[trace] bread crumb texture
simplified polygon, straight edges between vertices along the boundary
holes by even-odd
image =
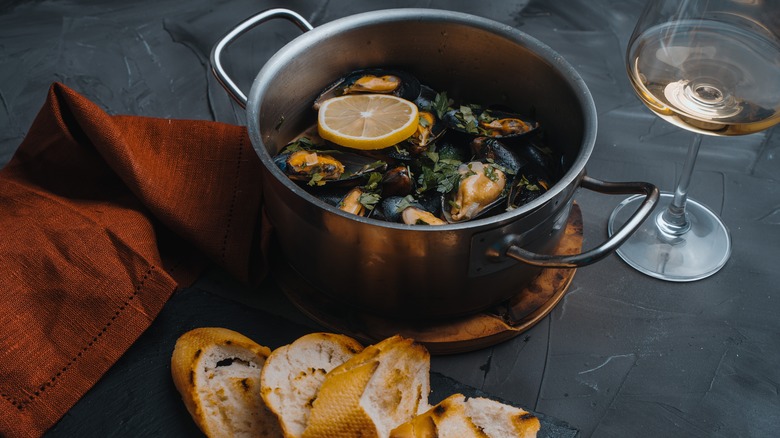
[[[314,402],[308,425],[303,434],[304,438],[331,436],[348,437],[387,437],[394,427],[411,419],[422,409],[427,409],[427,398],[430,391],[429,355],[426,349],[409,339],[395,336],[368,347],[326,375],[318,396]]]
[[[200,429],[210,438],[233,437],[282,437],[281,429],[272,413],[266,407],[260,393],[260,380],[263,364],[270,353],[269,349],[236,332],[221,328],[199,328],[186,333],[179,338],[172,356],[172,376],[189,412]]]
[[[310,413],[326,374],[352,357],[363,348],[361,344],[347,336],[329,333],[312,333],[303,336],[292,343],[274,350],[266,362],[261,376],[262,396],[269,407],[276,415],[286,438],[300,438],[309,421]]]

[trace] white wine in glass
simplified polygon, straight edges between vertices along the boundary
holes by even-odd
[[[627,67],[631,83],[643,103],[664,120],[695,133],[675,193],[662,193],[658,214],[647,221],[617,252],[630,265],[648,275],[671,281],[693,281],[712,275],[724,265],[730,256],[731,244],[729,232],[718,216],[706,206],[688,198],[687,194],[702,135],[726,136],[751,134],[767,129],[780,122],[780,3],[760,0],[650,0],[637,24],[628,46]],[[609,223],[610,234],[624,223],[639,201],[634,196],[621,203],[612,214]]]

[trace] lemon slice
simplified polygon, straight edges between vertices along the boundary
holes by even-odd
[[[345,147],[367,150],[385,148],[398,143],[408,138],[415,133],[418,125],[418,109],[414,103],[392,95],[374,94],[360,94],[335,97],[324,101],[318,111],[318,129],[320,136],[324,139]]]

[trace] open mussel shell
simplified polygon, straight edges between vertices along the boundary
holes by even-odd
[[[507,209],[510,210],[521,206],[531,202],[546,193],[550,186],[550,180],[533,173],[525,174],[525,173],[515,177],[507,195]]]
[[[417,196],[408,195],[406,196],[390,196],[382,199],[373,210],[371,217],[382,220],[393,222],[412,224],[423,224],[436,225],[446,223],[440,217],[440,196],[429,194],[424,194]],[[414,209],[414,214],[410,215],[408,209]],[[416,218],[408,222],[410,216]],[[407,222],[404,220],[406,215]]]
[[[531,118],[516,113],[473,105],[453,107],[443,115],[442,119],[449,129],[475,136],[482,136],[494,138],[514,138],[524,136],[539,129],[539,123]]]
[[[512,145],[512,150],[516,155],[525,160],[533,167],[535,172],[549,181],[559,179],[563,172],[563,165],[561,155],[556,153],[548,148],[538,146],[533,142],[521,142]]]
[[[462,164],[459,170],[462,176],[456,187],[441,198],[442,215],[448,223],[458,223],[475,219],[493,211],[497,208],[505,208],[505,200],[512,182],[512,175],[504,172],[488,163],[477,161]]]
[[[318,109],[322,102],[328,99],[348,94],[359,94],[363,93],[380,94],[391,94],[413,102],[419,97],[421,85],[417,78],[405,71],[392,69],[373,68],[353,71],[325,88],[315,100],[313,105],[314,109]]]
[[[292,180],[299,182],[305,182],[308,186],[315,187],[329,186],[334,187],[359,185],[372,172],[383,172],[388,165],[383,161],[377,160],[372,157],[360,155],[340,148],[334,149],[323,149],[301,150],[279,154],[273,159],[277,166]]]
[[[354,187],[346,193],[346,195],[339,201],[338,208],[345,212],[361,216],[365,216],[367,212],[366,207],[360,202],[360,198],[364,193],[360,187]]]
[[[430,111],[423,110],[419,112],[419,121],[417,129],[413,135],[401,144],[408,150],[412,156],[418,156],[428,150],[430,145],[442,136],[446,130],[446,125],[437,118],[436,114]]]
[[[435,103],[438,93],[437,91],[430,87],[424,84],[420,84],[420,93],[414,101],[414,102],[420,110],[425,111],[431,111],[433,112],[436,105]]]
[[[555,157],[552,151],[545,151],[528,142],[507,146],[504,142],[496,138],[478,137],[471,142],[471,148],[475,155],[483,160],[488,160],[503,167],[512,174],[507,195],[507,209],[513,209],[528,203],[543,195],[549,188],[556,175]]]
[[[476,159],[493,162],[503,167],[511,174],[515,174],[529,162],[516,152],[515,148],[508,147],[505,143],[496,138],[486,137],[476,137],[470,143],[470,148]]]

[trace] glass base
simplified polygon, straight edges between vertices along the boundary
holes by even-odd
[[[675,196],[671,193],[663,192],[654,212],[632,236],[617,249],[617,254],[632,267],[650,276],[669,281],[685,282],[703,279],[717,272],[727,261],[731,252],[731,241],[729,232],[718,216],[707,207],[689,198],[685,206],[686,216],[692,227],[683,235],[673,235],[660,230],[656,224]],[[636,210],[646,196],[636,195],[625,200],[616,207],[609,219],[608,226],[609,235],[620,228]]]

